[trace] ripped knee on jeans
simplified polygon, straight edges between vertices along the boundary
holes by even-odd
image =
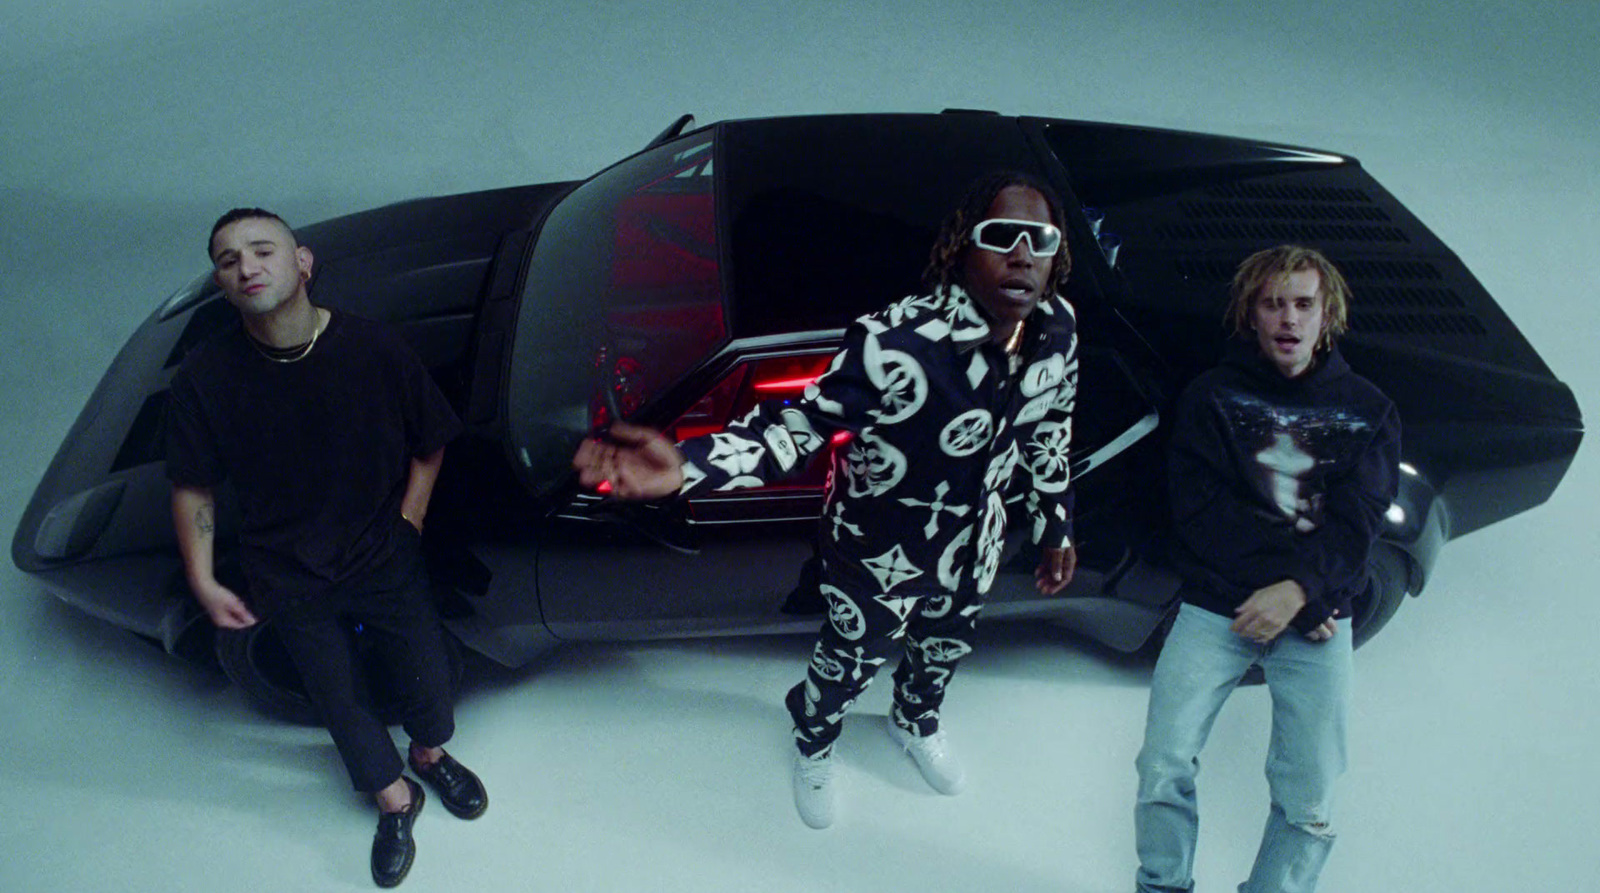
[[[1291,820],[1290,825],[1302,832],[1315,837],[1331,840],[1336,836],[1329,822],[1317,819],[1314,815],[1303,819]]]

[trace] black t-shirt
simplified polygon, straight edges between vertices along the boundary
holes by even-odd
[[[460,433],[461,424],[413,351],[394,331],[379,323],[335,313],[308,356],[291,364],[269,361],[253,346],[241,325],[220,334],[190,353],[173,379],[167,418],[167,475],[177,485],[212,487],[228,479],[234,486],[241,507],[240,560],[257,606],[269,608],[356,575],[392,554],[411,459],[427,457]]]

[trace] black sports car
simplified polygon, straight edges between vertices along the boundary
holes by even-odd
[[[1018,543],[988,599],[988,617],[1049,617],[1122,651],[1140,648],[1173,612],[1176,581],[1164,562],[1163,417],[1182,385],[1217,359],[1227,334],[1219,323],[1233,266],[1251,251],[1290,240],[1322,248],[1347,274],[1355,294],[1345,355],[1398,403],[1404,426],[1403,479],[1353,623],[1357,643],[1371,637],[1427,579],[1443,542],[1544,502],[1562,478],[1583,435],[1577,402],[1457,257],[1349,156],[1224,137],[1104,124],[956,111],[935,115],[854,115],[731,121],[693,130],[686,115],[639,153],[582,182],[555,183],[404,202],[299,229],[318,259],[311,295],[318,304],[398,324],[470,427],[448,452],[431,513],[427,546],[445,623],[464,646],[513,667],[561,641],[803,630],[818,624],[803,574],[821,501],[825,462],[784,484],[662,505],[624,506],[575,488],[568,463],[579,438],[618,413],[683,437],[716,430],[760,399],[797,392],[820,372],[851,319],[915,291],[941,218],[975,176],[996,168],[1024,169],[1050,181],[1067,201],[1081,361],[1073,456],[1081,569],[1064,598],[1041,598],[1030,584],[1036,557]],[[260,708],[303,717],[307,708],[269,624],[218,636],[187,591],[171,530],[160,430],[168,382],[187,350],[237,317],[205,274],[173,295],[132,335],[68,435],[18,526],[12,556],[66,601],[192,658],[215,655]],[[230,520],[225,491],[219,542],[227,543]]]

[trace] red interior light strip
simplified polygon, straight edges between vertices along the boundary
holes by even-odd
[[[801,390],[818,380],[820,374],[807,377],[803,377],[755,383],[754,390],[767,392],[774,391],[796,391]]]

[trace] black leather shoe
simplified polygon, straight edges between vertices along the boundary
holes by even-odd
[[[446,809],[459,818],[474,819],[483,814],[488,804],[487,793],[480,779],[471,771],[452,758],[448,753],[444,753],[432,766],[424,767],[416,759],[414,755],[409,755],[409,764],[413,771],[435,789]]]
[[[412,833],[414,821],[424,804],[425,796],[423,788],[410,778],[405,778],[412,797],[410,806],[401,812],[380,812],[371,853],[371,870],[374,881],[378,886],[387,888],[396,886],[404,880],[413,862],[416,849]]]

